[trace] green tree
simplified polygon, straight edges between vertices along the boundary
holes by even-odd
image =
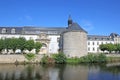
[[[21,52],[22,54],[24,49],[25,51],[25,47],[26,39],[22,37],[18,38],[18,43],[17,48],[21,50]]]
[[[116,48],[116,52],[117,50],[120,54],[120,44],[115,44]]]
[[[25,45],[25,49],[29,50],[30,52],[34,47],[34,41],[33,40],[29,40],[27,41],[26,41]]]
[[[3,41],[5,40],[1,39],[0,40],[0,55],[3,49],[4,49],[3,45]]]
[[[36,42],[35,45],[36,52],[38,55],[38,51],[39,53],[41,46],[42,48],[42,44],[40,42]]]
[[[18,38],[10,38],[9,41],[10,39],[9,44],[9,49],[12,49],[14,54],[16,50],[18,45]]]
[[[10,48],[10,43],[11,39],[9,38],[5,38],[3,42],[3,48],[7,50],[7,54],[8,52],[8,50],[12,48]]]
[[[114,51],[115,51],[115,47],[114,44],[113,44],[109,43],[111,44],[106,44],[107,48],[107,52],[108,50],[110,54],[111,52]]]
[[[100,50],[104,52],[104,51],[108,49],[107,48],[106,44],[102,44],[99,46]]]

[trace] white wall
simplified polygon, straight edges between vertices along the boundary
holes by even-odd
[[[49,35],[50,40],[49,47],[49,53],[58,53],[59,45],[58,38],[60,38],[60,35]]]
[[[87,44],[87,50],[89,53],[93,53],[102,52],[99,48],[99,45],[103,44],[107,44],[110,43],[114,44],[114,41],[89,41],[88,39]]]

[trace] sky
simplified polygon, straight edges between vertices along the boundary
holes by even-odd
[[[25,26],[42,27],[67,27],[68,16],[71,15],[72,18],[74,22],[76,22],[91,35],[108,35],[111,33],[116,33],[120,34],[120,0],[0,0],[0,26],[3,27],[21,27]]]

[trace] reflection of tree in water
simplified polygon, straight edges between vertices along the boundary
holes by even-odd
[[[40,76],[39,70],[38,72],[35,68],[35,65],[28,65],[28,68],[27,66],[25,73],[24,71],[24,75],[27,75],[25,76],[21,75],[24,76],[20,78],[24,78],[21,80],[40,80],[41,78],[41,74]]]
[[[101,73],[102,71],[105,72],[109,72],[113,74],[120,74],[120,65],[115,66],[117,65],[110,66],[106,66],[106,63],[102,63],[98,64],[88,64],[89,68],[92,69],[92,68],[96,69],[100,69]]]
[[[22,67],[24,68],[19,71],[20,70],[15,70],[18,68],[16,68],[12,70],[10,71],[12,72],[7,71],[3,72],[0,72],[0,80],[41,80],[41,76],[39,71],[36,69],[35,70],[35,66],[31,65],[29,67],[29,65],[26,67]],[[9,67],[8,66],[8,68],[9,68]]]
[[[104,71],[112,73],[116,75],[116,74],[120,74],[120,65],[116,66],[112,66],[106,67],[108,66],[102,67],[101,66],[101,70]]]
[[[59,68],[59,78],[60,80],[64,80],[64,77],[63,77],[66,64],[60,64],[55,66],[58,68]]]

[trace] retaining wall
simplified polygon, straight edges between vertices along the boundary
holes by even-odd
[[[29,62],[26,58],[25,57],[24,55],[0,55],[0,63],[10,63],[23,62]],[[30,62],[35,62],[40,62],[40,61],[42,57],[42,55],[36,55],[35,59],[31,60]]]

